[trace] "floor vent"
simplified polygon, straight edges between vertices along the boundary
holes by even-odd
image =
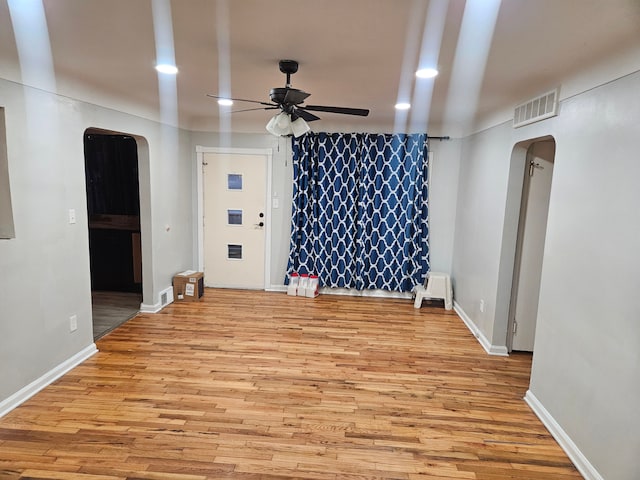
[[[173,294],[173,287],[169,287],[164,290],[160,292],[160,301],[161,307],[163,307],[173,302],[174,301]]]
[[[514,113],[514,128],[516,128],[542,120],[557,115],[558,107],[558,103],[559,87],[557,89],[547,92],[524,103],[516,106]]]

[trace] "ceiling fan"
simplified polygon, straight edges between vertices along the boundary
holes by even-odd
[[[293,135],[297,137],[311,130],[307,123],[321,119],[311,111],[361,116],[366,116],[370,113],[368,109],[312,105],[302,105],[305,100],[310,94],[291,86],[291,75],[298,71],[298,62],[294,60],[279,60],[279,70],[286,75],[286,83],[285,87],[272,88],[270,92],[270,102],[225,97],[211,94],[206,95],[220,101],[232,102],[236,101],[252,103],[263,106],[255,108],[234,111],[239,112],[261,110],[281,110],[269,122],[266,127],[269,132],[278,136]]]

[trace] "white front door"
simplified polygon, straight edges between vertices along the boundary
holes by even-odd
[[[203,153],[203,234],[204,276],[205,286],[222,288],[265,289],[266,196],[268,156],[263,154],[219,153]]]
[[[525,351],[533,351],[535,335],[545,239],[555,150],[555,142],[537,142],[530,147],[527,157],[529,175],[526,180],[523,197],[523,207],[521,211],[519,266],[515,296],[514,318],[512,324],[512,350]]]

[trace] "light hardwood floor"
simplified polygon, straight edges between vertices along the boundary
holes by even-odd
[[[207,289],[202,302],[172,304],[158,314],[141,314],[96,342],[100,352],[0,420],[0,474],[7,478],[107,480],[132,479],[395,479],[564,480],[581,478],[564,453],[522,399],[528,386],[531,355],[516,354],[508,358],[488,356],[457,316],[440,308],[413,309],[412,301],[329,296],[307,299],[273,293]]]

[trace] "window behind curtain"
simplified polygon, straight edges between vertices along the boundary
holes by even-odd
[[[310,133],[293,141],[294,192],[293,197],[291,241],[288,272],[314,273],[318,275],[322,286],[359,289],[381,289],[393,291],[409,291],[417,284],[422,284],[429,267],[428,224],[428,159],[426,134],[403,135]]]

